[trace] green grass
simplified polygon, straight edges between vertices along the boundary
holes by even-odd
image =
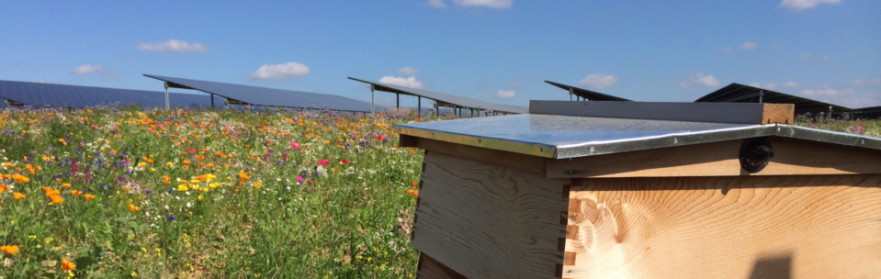
[[[136,277],[157,278],[413,278],[418,254],[408,243],[415,202],[415,186],[420,174],[423,151],[396,147],[397,139],[390,125],[412,121],[411,117],[380,114],[375,118],[347,114],[288,111],[152,110],[103,107],[79,110],[0,110],[0,243],[3,247],[0,278],[59,278],[70,277],[115,278]],[[881,122],[852,120],[822,121],[802,116],[798,125],[881,136]],[[62,259],[76,263],[71,271],[62,270]]]

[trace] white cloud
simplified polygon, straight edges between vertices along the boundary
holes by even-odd
[[[186,52],[203,52],[208,50],[208,46],[204,45],[200,43],[189,43],[184,41],[178,40],[168,40],[168,41],[157,43],[142,43],[138,44],[137,48],[138,50],[156,52],[175,52],[179,53]]]
[[[459,6],[468,7],[484,7],[500,9],[507,8],[511,8],[513,4],[513,0],[453,0],[453,3]]]
[[[512,98],[516,97],[516,92],[513,90],[498,90],[496,93],[496,97],[501,98]]]
[[[410,66],[399,69],[398,72],[401,74],[409,76],[415,76],[418,72],[418,70],[410,67],[408,67]]]
[[[306,65],[294,62],[287,62],[289,63],[270,65],[262,65],[255,71],[250,74],[250,77],[254,79],[264,80],[271,79],[287,80],[296,78],[310,73],[310,69]]]
[[[754,50],[758,48],[758,44],[754,42],[748,41],[743,43],[738,46],[742,49],[750,50]]]
[[[587,87],[593,89],[601,89],[609,87],[617,83],[619,79],[613,75],[597,74],[593,74],[587,76],[579,81],[579,85]]]
[[[680,83],[680,86],[685,87],[692,85],[701,85],[711,87],[720,85],[720,83],[718,79],[711,75],[706,75],[703,73],[698,73],[691,76],[685,80]]]
[[[782,0],[779,6],[785,9],[796,12],[815,7],[822,4],[836,4],[841,2],[841,0]]]
[[[417,80],[414,76],[410,76],[405,78],[403,77],[388,76],[384,76],[378,80],[380,83],[384,83],[412,88],[420,89],[424,89],[425,85],[421,82]]]
[[[430,6],[440,8],[446,7],[446,5],[443,0],[430,0],[426,3]]]
[[[784,83],[783,82],[783,86],[789,88],[799,87],[801,84],[795,81],[788,81]]]
[[[75,67],[70,71],[74,74],[83,75],[97,72],[102,70],[104,66],[100,65],[96,65],[86,64],[88,65],[83,65]]]

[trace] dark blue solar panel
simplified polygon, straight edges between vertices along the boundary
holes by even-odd
[[[0,81],[0,98],[32,107],[83,107],[107,105],[117,106],[132,105],[138,105],[142,108],[161,108],[165,106],[164,92],[118,89],[54,84],[11,81]],[[210,95],[170,93],[170,104],[174,107],[207,107],[211,106]],[[218,107],[222,107],[223,103],[222,99],[216,97],[215,101]]]
[[[373,85],[376,90],[409,95],[419,96],[431,99],[437,101],[455,105],[461,107],[515,113],[528,113],[528,108],[520,106],[496,104],[465,97],[406,87],[384,83],[370,81],[349,77],[349,79]]]
[[[371,103],[335,95],[323,94],[284,90],[224,83],[178,78],[144,74],[145,76],[168,82],[171,87],[193,89],[207,93],[214,94],[253,105],[264,106],[324,109],[344,111],[350,111],[367,112],[371,111]],[[376,111],[382,111],[387,109],[378,107]]]

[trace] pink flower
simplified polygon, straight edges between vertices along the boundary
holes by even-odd
[[[318,165],[321,166],[326,166],[330,164],[330,161],[326,159],[321,159],[318,161]]]
[[[301,149],[301,147],[296,141],[292,139],[290,142],[291,149],[292,148],[297,150]]]
[[[296,176],[296,178],[295,178],[297,182],[301,183],[302,182],[305,180],[302,176]]]
[[[188,148],[187,151],[187,152],[192,153],[196,153],[197,150],[196,149],[191,147],[192,148]]]

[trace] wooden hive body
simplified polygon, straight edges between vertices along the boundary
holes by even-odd
[[[739,159],[743,138],[616,153],[560,159],[506,151],[401,133],[401,145],[426,149],[412,244],[421,252],[419,278],[818,278],[870,278],[881,273],[881,150],[818,141],[774,136],[768,137],[775,156],[763,170],[753,173],[742,170]]]

